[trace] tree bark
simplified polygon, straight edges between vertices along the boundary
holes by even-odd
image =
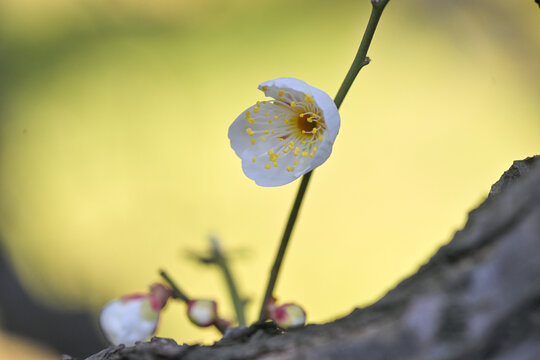
[[[391,359],[408,360],[540,360],[540,155],[521,161],[516,161],[492,188],[486,201],[470,213],[467,224],[420,269],[371,306],[355,310],[348,316],[326,324],[308,326],[283,333],[271,323],[257,323],[248,328],[236,330],[212,346],[178,345],[172,340],[155,338],[148,342],[131,347],[109,347],[87,360],[197,359],[212,360],[253,359],[268,360],[287,359],[346,360],[350,359],[385,360]]]

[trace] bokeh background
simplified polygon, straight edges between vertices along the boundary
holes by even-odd
[[[252,320],[257,314],[269,268],[299,182],[277,188],[261,188],[245,177],[227,138],[227,128],[239,113],[262,97],[256,87],[260,82],[282,76],[298,77],[334,96],[355,54],[369,16],[370,1],[258,0],[98,0],[0,0],[0,244],[30,298],[60,311],[89,311],[95,328],[97,313],[105,302],[126,293],[141,291],[158,278],[157,269],[165,267],[191,296],[217,298],[224,316],[234,315],[220,275],[187,259],[186,250],[203,251],[212,233],[233,253],[233,269],[244,294],[253,300],[247,310]],[[372,302],[423,263],[463,225],[468,211],[478,205],[511,162],[540,152],[540,14],[534,1],[480,0],[390,1],[368,54],[373,62],[363,69],[341,108],[342,126],[331,159],[315,172],[278,282],[277,295],[283,301],[296,301],[307,309],[309,322],[326,322]],[[189,323],[182,303],[169,303],[157,334],[184,342],[211,342],[219,337],[214,329],[199,330]],[[0,329],[0,358],[54,359],[59,349],[31,347],[25,340]],[[51,320],[46,326],[57,332],[57,324]],[[21,314],[21,322],[32,320]]]

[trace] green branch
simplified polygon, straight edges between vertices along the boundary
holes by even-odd
[[[334,100],[338,110],[360,70],[369,63],[369,58],[366,56],[374,34],[383,11],[389,0],[372,0],[372,9],[370,17],[359,48],[351,66]],[[273,293],[284,257],[303,199],[313,171],[304,174],[287,222],[275,260],[271,270],[265,294],[260,311],[259,320],[264,320],[266,317],[266,307],[269,301],[273,297]]]

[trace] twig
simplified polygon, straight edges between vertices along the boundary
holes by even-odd
[[[245,309],[245,304],[243,298],[239,294],[239,292],[229,267],[227,259],[223,252],[217,239],[213,237],[210,239],[211,243],[212,254],[216,264],[220,269],[224,277],[232,300],[236,315],[238,325],[242,326],[246,326]]]
[[[334,101],[338,109],[341,105],[356,77],[361,69],[370,62],[370,59],[366,56],[375,31],[383,11],[389,0],[372,0],[372,9],[370,17],[359,48],[351,66],[336,95]],[[304,174],[286,225],[281,241],[270,275],[264,298],[260,310],[259,320],[264,320],[266,317],[266,307],[271,297],[272,299],[274,289],[285,253],[290,238],[308,185],[313,171]]]

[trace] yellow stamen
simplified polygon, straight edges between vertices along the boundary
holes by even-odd
[[[264,134],[268,134],[269,132],[270,131],[266,130],[265,129]]]
[[[261,141],[265,141],[266,139],[266,137],[262,137],[261,140]]]
[[[265,113],[265,117],[268,117],[269,114],[267,113]]]
[[[246,132],[249,136],[253,136],[254,135],[254,131],[250,128],[248,128],[247,127]]]
[[[290,107],[293,108],[295,107],[296,103],[297,102],[293,101],[290,103]]]
[[[275,167],[279,166],[278,165],[278,164],[275,160],[273,163],[274,168]]]
[[[278,94],[280,97],[284,95],[284,90],[280,90],[279,89]]]
[[[270,169],[271,168],[271,164],[266,164],[265,167],[266,169]]]
[[[255,157],[253,157],[252,160],[254,162],[256,162],[257,158]]]
[[[304,94],[305,98],[305,100],[304,98],[305,102],[309,103],[313,103],[314,101],[313,97],[312,96],[308,94]]]
[[[294,161],[294,164],[295,166],[299,164],[299,163],[298,159],[297,161]]]
[[[309,155],[308,152],[304,152],[306,151],[302,152],[302,156],[308,157],[307,156]]]
[[[277,114],[275,117],[274,115],[274,120],[277,120],[278,118]]]
[[[271,124],[272,124],[272,120],[268,120],[268,123]]]
[[[252,145],[256,144],[256,139],[252,139],[251,142]]]

